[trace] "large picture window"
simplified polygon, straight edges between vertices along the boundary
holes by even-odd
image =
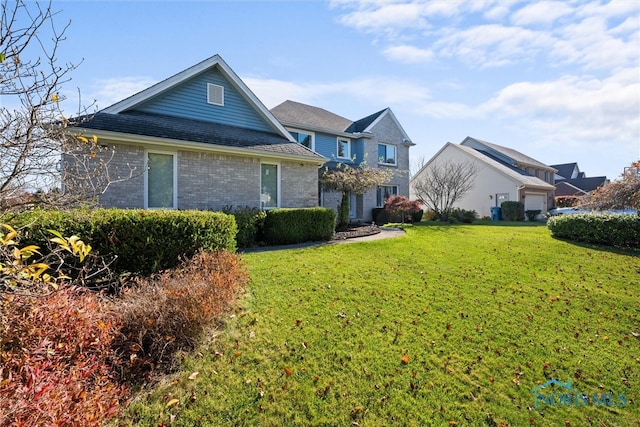
[[[171,209],[176,208],[176,155],[171,153],[147,152],[146,161],[146,207],[148,208]]]
[[[278,165],[274,164],[261,164],[261,186],[260,203],[262,209],[267,209],[279,207],[279,174]]]
[[[390,196],[398,194],[398,186],[379,186],[377,190],[377,200],[376,202],[378,207],[383,207],[386,201]]]
[[[382,144],[378,144],[378,159],[379,163],[383,164],[392,165],[397,165],[396,151],[396,147],[394,145]]]

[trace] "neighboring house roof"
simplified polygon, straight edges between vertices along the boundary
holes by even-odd
[[[563,164],[551,165],[551,166],[559,171],[555,174],[564,179],[572,179],[574,171],[580,172],[577,163],[573,162],[574,163],[567,163]],[[559,179],[556,175],[556,180],[560,180]]]
[[[505,147],[475,138],[468,137],[460,143],[463,145],[483,146],[491,150],[493,150],[513,160],[518,164],[532,166],[544,169],[551,170],[555,172],[555,168],[551,167],[518,151],[517,150]]]
[[[188,146],[192,148],[216,150],[244,154],[255,153],[257,150],[271,157],[288,158],[321,164],[327,159],[296,142],[284,127],[251,91],[218,54],[104,109],[93,116],[77,121],[76,130],[70,128],[71,132],[95,130],[99,137],[107,136],[115,140],[129,141],[133,135],[140,141],[163,144]],[[216,73],[237,92],[239,101],[256,117],[260,129],[240,124],[232,125],[206,117],[192,118],[193,112],[188,105],[178,110],[166,109],[159,112],[145,111],[145,105],[172,94],[181,87],[211,72]]]
[[[271,113],[283,124],[289,126],[298,126],[303,125],[318,130],[329,131],[333,133],[344,133],[347,128],[352,124],[351,120],[345,118],[320,108],[288,100],[271,109]]]
[[[573,185],[566,181],[563,180],[555,183],[556,187],[555,196],[581,196],[586,194],[586,192],[579,188]]]
[[[601,176],[599,177],[586,177],[573,179],[569,179],[559,182],[564,182],[568,184],[572,185],[586,192],[590,192],[607,183],[607,179],[606,176]]]
[[[277,134],[232,126],[196,120],[139,112],[126,112],[118,114],[111,114],[99,112],[87,122],[77,125],[81,128],[124,134],[152,137],[180,141],[201,143],[221,146],[229,148],[250,149],[295,156],[315,158],[320,162],[325,158],[297,143],[293,143]]]
[[[506,176],[511,179],[519,185],[547,190],[554,190],[554,186],[536,177],[530,175],[519,169],[505,163],[505,162],[496,160],[496,158],[490,156],[469,146],[447,142],[423,167],[412,179],[412,180],[419,176],[422,171],[438,158],[439,155],[448,147],[452,147],[453,149],[460,150],[489,167]]]

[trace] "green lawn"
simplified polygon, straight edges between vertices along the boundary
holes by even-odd
[[[640,254],[581,246],[551,238],[546,226],[523,227],[487,225],[452,226],[429,225],[409,228],[405,237],[379,241],[245,254],[252,281],[234,314],[226,318],[224,329],[183,362],[182,371],[130,405],[128,423],[146,425],[242,425],[275,426],[307,425],[366,426],[408,425],[511,426],[538,425],[639,425],[640,413]],[[549,399],[555,395],[555,407],[539,399],[531,390],[551,379],[571,384],[573,391],[557,385],[544,387],[539,394]]]

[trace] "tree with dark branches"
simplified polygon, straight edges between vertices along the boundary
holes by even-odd
[[[97,139],[90,135],[73,136],[67,133],[67,127],[72,124],[65,116],[60,105],[65,99],[61,88],[71,80],[70,75],[78,66],[70,63],[60,63],[58,56],[59,44],[64,41],[69,22],[60,28],[56,25],[56,13],[52,9],[52,3],[43,4],[24,0],[13,1],[5,0],[0,3],[0,114],[0,211],[12,209],[23,209],[36,204],[57,207],[70,207],[96,198],[110,183],[108,166],[113,153],[112,149],[100,145]],[[79,106],[77,116],[87,116],[88,108]]]
[[[468,161],[457,162],[451,161],[445,161],[429,164],[417,175],[412,184],[416,197],[429,209],[433,210],[440,221],[448,221],[451,212],[456,202],[460,200],[473,188],[478,171],[478,167],[475,163]]]

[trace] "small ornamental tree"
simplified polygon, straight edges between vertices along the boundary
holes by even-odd
[[[456,161],[445,161],[441,162],[435,162],[426,167],[414,178],[413,189],[417,197],[428,209],[433,210],[440,221],[445,222],[449,220],[449,216],[456,202],[460,200],[473,188],[478,170],[477,165],[470,161],[454,162]]]
[[[367,191],[385,183],[391,179],[392,175],[392,171],[387,169],[378,169],[369,167],[361,163],[361,165],[354,167],[341,163],[334,169],[325,168],[320,178],[322,189],[330,191],[337,191],[341,193],[341,201],[338,208],[337,223],[337,228],[348,227],[349,219],[349,196],[351,193],[361,195]]]
[[[581,201],[581,205],[589,208],[598,210],[615,209],[624,209],[629,208],[640,209],[640,175],[632,172],[640,166],[640,161],[632,163],[631,167],[627,168],[627,172],[621,176],[621,179],[598,187],[597,189],[582,197]]]

